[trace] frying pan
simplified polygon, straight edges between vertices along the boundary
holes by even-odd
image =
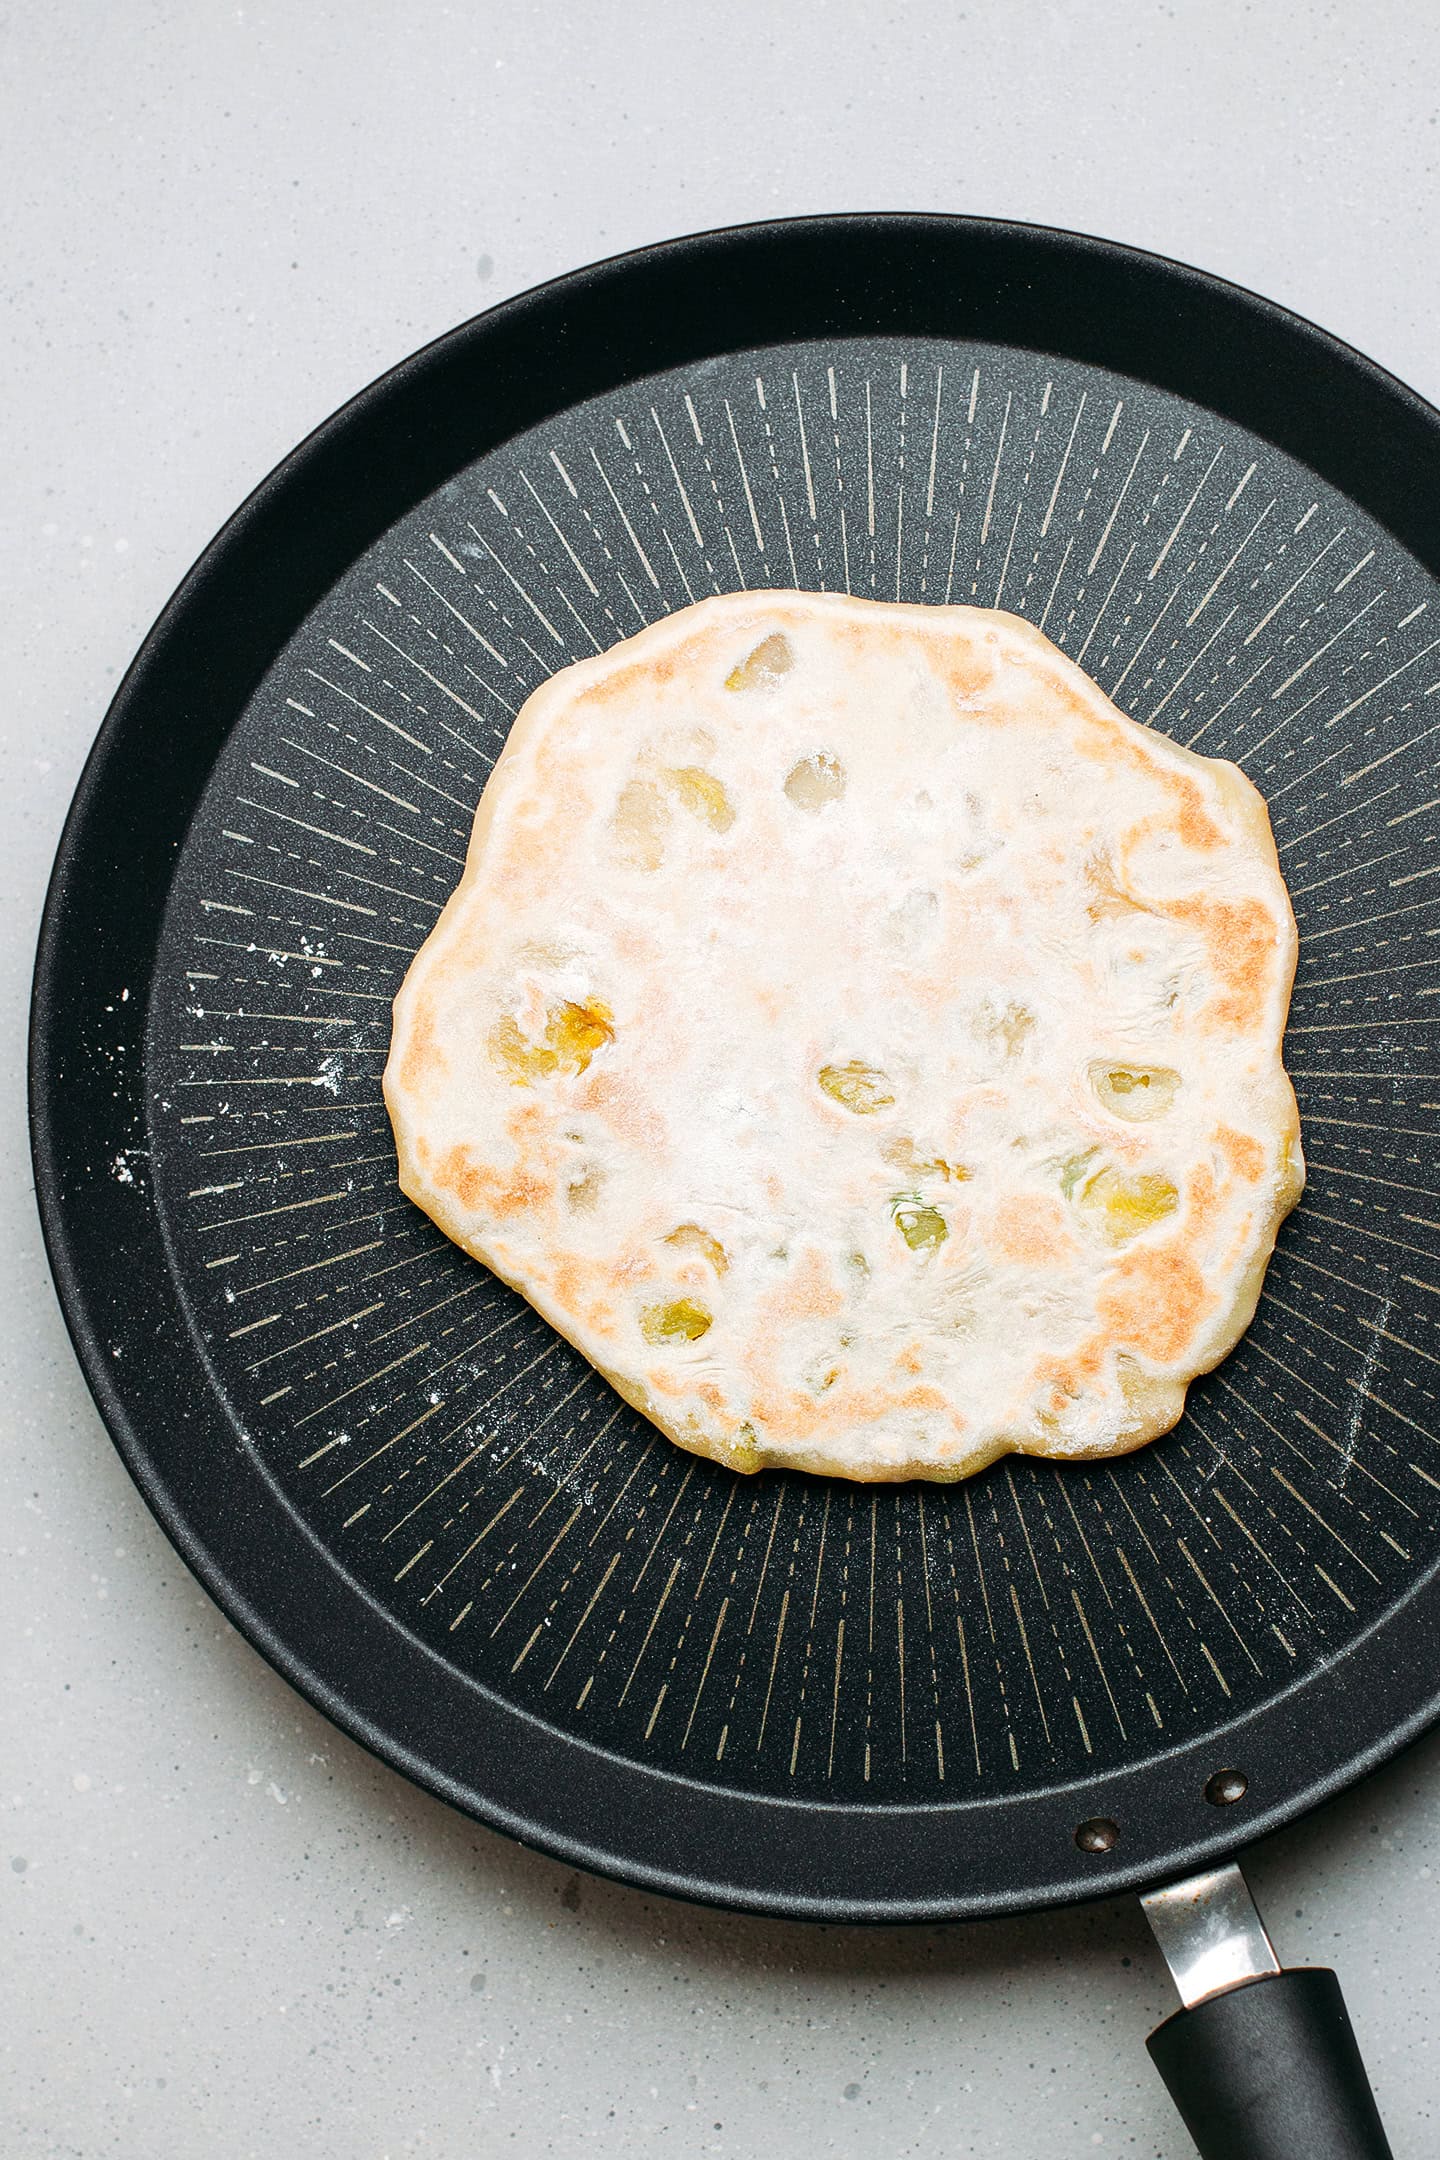
[[[1435,1717],[1440,1666],[1440,1176],[1439,928],[1440,421],[1364,359],[1274,306],[1187,268],[1070,234],[958,218],[846,217],[769,224],[660,246],[559,280],[453,332],[367,389],[267,479],[190,573],[123,682],[83,775],[60,847],[41,937],[33,1007],[32,1098],[37,1186],[56,1283],[87,1379],[131,1474],[189,1564],[253,1644],[328,1716],[402,1772],[486,1822],[583,1866],[685,1897],[827,1921],[964,1919],[1140,1888],[1188,2001],[1153,2047],[1207,2152],[1386,2151],[1331,1975],[1278,1975],[1229,1857],[1389,1756]],[[549,672],[708,592],[769,585],[1009,607],[1042,627],[1136,718],[1243,765],[1267,797],[1302,936],[1288,1048],[1311,1166],[1250,1331],[1164,1440],[1102,1466],[1012,1460],[957,1488],[866,1489],[781,1474],[745,1479],[671,1449],[529,1310],[402,1200],[379,1090],[392,992],[457,877],[474,802],[518,705]],[[816,896],[816,937],[844,937],[846,897]]]

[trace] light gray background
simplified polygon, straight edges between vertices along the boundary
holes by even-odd
[[[4,1183],[0,1183],[0,1518],[5,1730],[0,1742],[0,2147],[10,2160],[145,2154],[148,2160],[398,2160],[405,2155],[883,2155],[1186,2154],[1141,2042],[1173,2000],[1133,1903],[955,1930],[831,1932],[710,1914],[582,1878],[470,1825],[377,1766],[290,1693],[219,1617],[152,1524],[110,1449],[72,1361],[39,1248],[23,1123],[22,1070],[30,956],[48,864],[78,770],[120,672],[175,582],[239,499],[299,437],[372,376],[480,307],[588,260],[682,231],[787,213],[872,207],[978,211],[1100,232],[1204,265],[1287,303],[1349,339],[1432,398],[1440,394],[1440,16],[1407,0],[1325,6],[1282,0],[972,0],[966,9],[774,0],[235,5],[75,0],[0,12],[0,353],[0,885]],[[1286,1959],[1339,1965],[1401,2160],[1436,2150],[1440,1999],[1440,1736],[1253,1857],[1252,1878]]]

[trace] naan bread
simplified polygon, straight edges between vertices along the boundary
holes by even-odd
[[[1190,1379],[1222,1359],[1251,1319],[1276,1232],[1304,1182],[1295,1100],[1280,1059],[1297,939],[1262,797],[1235,766],[1189,753],[1126,717],[1039,632],[1005,613],[767,591],[706,600],[559,674],[527,700],[481,798],[463,879],[400,989],[385,1085],[405,1191],[450,1237],[516,1288],[673,1441],[743,1471],[773,1464],[861,1480],[958,1479],[1009,1451],[1077,1458],[1127,1451],[1175,1424]]]

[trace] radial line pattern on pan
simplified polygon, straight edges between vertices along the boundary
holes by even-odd
[[[151,1055],[156,1192],[196,1290],[193,1319],[257,1458],[346,1569],[443,1655],[542,1717],[640,1759],[760,1790],[882,1799],[1041,1785],[1170,1746],[1288,1685],[1374,1618],[1437,1553],[1440,1208],[1423,1145],[1440,1130],[1431,880],[1440,863],[1430,786],[1440,673],[1429,578],[1354,508],[1256,439],[1143,385],[1028,353],[891,343],[734,356],[595,401],[490,455],[403,521],[357,564],[273,667],[219,765],[181,861]],[[380,1090],[391,994],[458,876],[475,801],[514,711],[547,673],[710,591],[796,584],[890,598],[1004,604],[1038,622],[1132,713],[1212,754],[1236,757],[1267,795],[1302,934],[1289,1052],[1310,1150],[1311,1187],[1285,1232],[1254,1327],[1166,1440],[1121,1463],[1066,1469],[1011,1459],[967,1487],[866,1491],[771,1475],[749,1482],[669,1449],[529,1310],[400,1200]]]

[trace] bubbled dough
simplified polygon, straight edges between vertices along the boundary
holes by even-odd
[[[704,601],[553,677],[527,701],[482,795],[462,881],[401,986],[385,1083],[405,1190],[450,1237],[515,1287],[673,1441],[742,1470],[778,1465],[866,1480],[961,1478],[1008,1451],[1088,1458],[1126,1451],[1175,1424],[1190,1379],[1225,1356],[1251,1318],[1277,1229],[1304,1182],[1295,1099],[1280,1058],[1297,941],[1263,800],[1236,766],[1190,753],[1123,716],[1057,648],[1021,619],[993,611],[766,591]]]

